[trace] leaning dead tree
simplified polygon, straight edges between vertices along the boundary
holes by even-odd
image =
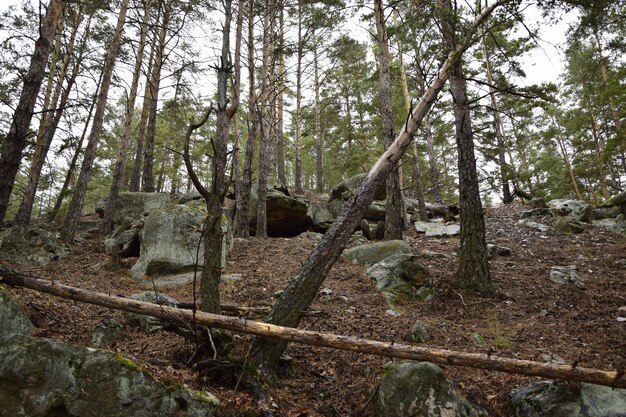
[[[55,282],[29,276],[20,272],[7,269],[0,266],[0,283],[5,285],[28,288],[56,296],[138,314],[156,317],[172,323],[183,324],[190,329],[194,326],[209,326],[291,342],[376,355],[393,358],[432,362],[437,364],[466,367],[553,379],[559,379],[603,385],[619,388],[626,388],[626,379],[625,370],[602,370],[580,367],[573,365],[545,363],[500,357],[487,354],[470,353],[427,347],[368,340],[356,337],[324,333],[279,326],[233,317],[164,306],[77,288]]]
[[[494,9],[508,0],[500,0],[485,9],[475,20],[464,37],[452,48],[446,60],[442,65],[437,76],[413,109],[408,115],[404,125],[396,138],[373,166],[361,184],[356,194],[345,203],[339,215],[292,280],[266,320],[270,323],[288,327],[297,327],[302,317],[302,313],[308,309],[332,267],[347,244],[352,233],[374,199],[375,190],[383,184],[410,144],[420,124],[443,88],[456,63],[461,57],[463,53],[474,41],[475,34]],[[271,380],[280,358],[288,345],[284,339],[271,338],[259,339],[255,341],[252,351],[260,372]]]

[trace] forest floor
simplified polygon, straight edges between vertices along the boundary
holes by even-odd
[[[617,321],[619,307],[626,306],[626,272],[614,263],[626,256],[626,238],[602,228],[587,224],[583,234],[567,234],[555,231],[544,233],[517,224],[521,205],[486,210],[488,241],[511,249],[511,256],[494,258],[491,262],[492,279],[500,292],[508,296],[502,300],[485,299],[460,289],[455,278],[458,238],[427,238],[409,229],[405,237],[416,254],[428,250],[446,254],[446,258],[422,257],[432,274],[435,297],[429,302],[406,302],[399,305],[401,316],[391,317],[382,295],[365,273],[366,268],[338,261],[323,285],[333,291],[331,301],[323,305],[317,299],[312,308],[325,314],[306,317],[300,328],[389,342],[408,343],[411,326],[418,319],[427,324],[431,337],[428,346],[470,352],[492,352],[500,356],[541,361],[544,355],[558,355],[568,363],[604,369],[624,368],[626,346],[626,323]],[[125,326],[112,349],[143,363],[159,379],[167,384],[181,383],[211,392],[221,399],[223,416],[255,415],[256,401],[242,386],[234,388],[234,378],[212,378],[186,366],[182,360],[195,348],[179,335],[161,332],[149,334],[127,324],[125,313],[62,299],[25,289],[10,289],[23,303],[38,330],[36,335],[60,339],[82,346],[90,346],[90,332],[95,325],[111,317]],[[389,359],[343,351],[292,344],[286,352],[293,360],[280,371],[279,387],[266,387],[275,416],[371,416],[368,405],[382,375],[383,366]],[[222,302],[244,306],[270,306],[275,300],[274,293],[282,289],[316,244],[315,240],[296,238],[236,239],[225,273],[242,273],[242,279],[221,289]],[[126,268],[112,273],[105,268],[108,260],[101,240],[92,239],[76,245],[70,257],[30,271],[35,275],[90,290],[127,295],[144,291],[127,276]],[[512,416],[508,394],[513,388],[531,385],[539,379],[458,367],[444,366],[444,371],[467,399],[484,407],[490,416]],[[548,281],[550,268],[557,265],[575,265],[586,280],[585,290]],[[192,289],[191,285],[163,292],[181,301],[192,301]],[[234,335],[236,350],[244,358],[252,338],[246,335]],[[27,271],[27,266],[9,265]]]

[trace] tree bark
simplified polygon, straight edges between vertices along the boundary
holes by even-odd
[[[557,127],[557,132],[555,139],[559,147],[564,164],[568,172],[572,186],[572,188],[575,193],[577,199],[581,200],[582,198],[571,163],[569,155],[566,147],[564,142],[561,138],[561,131],[558,127],[557,122],[552,115],[552,121],[555,127]]]
[[[493,118],[493,123],[496,140],[502,187],[503,203],[510,204],[513,200],[510,188],[509,181],[510,175],[505,155],[506,147],[503,125],[495,90],[493,72],[485,37],[484,32],[482,41],[485,58],[486,73],[489,86],[489,93],[491,104],[491,110]]]
[[[321,123],[321,111],[320,88],[318,41],[317,36],[313,36],[314,41],[313,52],[314,80],[315,102],[315,138],[316,160],[316,192],[322,194],[324,189],[324,175],[323,171],[324,159],[324,148]]]
[[[145,140],[143,156],[142,191],[147,192],[154,192],[154,143],[156,132],[156,126],[157,112],[161,74],[164,62],[165,55],[166,39],[170,22],[174,0],[168,0],[165,5],[159,33],[158,44],[155,55],[150,82],[150,106],[148,119],[146,127]]]
[[[298,33],[296,57],[296,105],[294,118],[295,130],[294,146],[295,148],[295,193],[303,193],[302,172],[302,140],[301,136],[302,110],[301,106],[302,96],[302,61],[304,54],[302,30],[302,0],[298,0]]]
[[[374,199],[375,189],[383,184],[389,174],[395,167],[407,148],[422,120],[437,98],[447,79],[454,64],[471,44],[477,29],[490,14],[502,2],[496,2],[487,8],[477,17],[468,31],[467,37],[461,40],[442,65],[437,76],[408,116],[399,134],[394,141],[372,167],[354,196],[345,203],[339,215],[292,280],[268,316],[267,322],[289,327],[297,327],[302,317],[302,312],[307,310],[332,267],[347,243],[352,233]],[[273,339],[256,339],[251,350],[259,365],[259,370],[269,376],[273,373],[280,357],[287,346],[286,342]]]
[[[374,7],[379,49],[379,53],[378,57],[379,65],[380,110],[381,114],[384,149],[387,149],[393,142],[395,136],[393,126],[393,115],[391,91],[391,79],[389,59],[389,45],[382,0],[374,0]],[[387,240],[393,240],[402,239],[402,234],[404,226],[403,205],[398,172],[397,167],[390,174],[386,181],[386,198],[385,233],[384,238]]]
[[[247,49],[248,82],[248,131],[240,192],[237,197],[237,217],[235,235],[246,239],[249,235],[249,220],[250,202],[252,179],[252,167],[258,127],[258,111],[256,101],[256,93],[254,59],[254,0],[248,0],[248,11],[247,16],[248,20]]]
[[[279,339],[285,341],[400,359],[431,362],[435,364],[457,366],[553,379],[561,379],[609,386],[615,388],[626,388],[626,377],[623,370],[601,370],[576,366],[572,364],[551,364],[518,359],[505,358],[487,354],[461,352],[442,349],[369,340],[356,337],[289,328],[235,317],[200,312],[145,302],[72,287],[56,282],[39,279],[0,267],[0,282],[7,285],[27,288],[64,298],[143,315],[151,316],[173,323],[188,326],[210,326],[238,332]]]
[[[486,240],[484,216],[479,190],[474,149],[469,100],[467,96],[466,82],[464,76],[462,60],[460,58],[454,65],[449,76],[450,88],[453,100],[457,147],[458,151],[460,226],[460,241],[458,277],[462,287],[476,291],[483,295],[490,296],[494,295],[495,290],[491,281],[488,261],[489,257]],[[455,18],[450,0],[440,0],[442,33],[444,38],[444,44],[447,51],[453,50],[456,40]]]
[[[144,11],[141,26],[135,65],[129,93],[127,99],[126,110],[123,125],[122,137],[118,146],[118,152],[111,185],[100,229],[103,234],[107,234],[111,232],[113,228],[113,220],[115,208],[120,190],[122,185],[122,178],[127,157],[135,106],[145,47],[152,0],[146,0],[144,4]]]
[[[56,69],[58,60],[60,55],[61,43],[65,19],[60,21],[56,36],[54,51],[50,60],[48,82],[43,107],[43,114],[38,131],[35,149],[31,162],[27,184],[21,204],[15,218],[16,223],[25,225],[30,223],[33,206],[41,173],[49,147],[53,138],[49,133],[55,130],[67,100],[59,106],[61,92],[72,53],[76,34],[82,18],[82,12],[79,8],[76,22],[72,30],[60,68]],[[56,118],[59,108],[62,107],[58,119]],[[68,85],[66,91],[70,90],[72,86]],[[54,92],[52,88],[54,84]]]
[[[270,172],[271,163],[270,159],[272,131],[272,123],[270,90],[272,86],[270,82],[271,72],[273,72],[273,52],[271,35],[273,24],[274,2],[269,0],[265,0],[265,7],[263,21],[263,59],[261,97],[261,140],[259,156],[259,164],[257,210],[257,219],[255,235],[258,237],[267,237],[267,232],[266,201],[268,177]]]
[[[61,0],[51,0],[39,31],[39,37],[35,43],[35,47],[24,82],[18,103],[14,113],[9,131],[6,135],[0,157],[0,225],[3,224],[7,212],[10,196],[13,188],[27,138],[30,134],[29,129],[38,95],[45,73],[46,64],[51,50],[57,24],[62,15],[65,2]]]
[[[284,9],[281,4],[279,9],[278,47],[278,60],[276,81],[277,83],[277,106],[276,110],[277,114],[276,121],[276,165],[278,180],[281,185],[286,187],[287,183],[285,168],[284,145],[284,101],[285,79],[285,56]]]
[[[99,91],[93,123],[85,152],[81,169],[70,206],[66,215],[61,231],[61,236],[64,241],[70,243],[73,241],[79,222],[82,208],[92,167],[96,156],[96,150],[102,130],[106,107],[109,89],[111,82],[116,59],[119,51],[123,32],[128,4],[128,0],[123,0],[121,4],[116,27],[114,35],[109,48],[104,62],[102,82]]]

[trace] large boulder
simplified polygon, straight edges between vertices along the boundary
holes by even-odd
[[[367,174],[358,174],[343,181],[337,185],[331,190],[328,204],[328,208],[331,213],[335,217],[339,214],[345,202],[350,198],[355,195]],[[377,222],[385,219],[386,207],[385,209],[386,188],[383,182],[382,186],[378,187],[375,192],[374,199],[367,212],[364,218],[370,221]]]
[[[459,235],[460,231],[460,225],[456,223],[449,223],[445,224],[440,222],[418,221],[414,223],[415,228],[418,233],[425,233],[425,237],[446,237],[455,236]]]
[[[123,258],[128,257],[138,257],[140,254],[140,232],[144,225],[144,220],[143,218],[133,221],[131,218],[127,217],[116,227],[111,236],[104,241],[105,249],[108,254],[113,254],[115,248],[117,248],[119,256]]]
[[[376,415],[388,417],[412,417],[417,416],[440,417],[480,417],[487,416],[485,411],[470,403],[460,395],[454,386],[445,376],[440,367],[428,362],[406,362],[402,363],[390,362],[385,365],[384,374],[378,389],[375,404]]]
[[[60,239],[56,234],[37,227],[31,227],[13,226],[0,231],[0,260],[12,260],[10,261],[26,264],[43,266],[53,261],[69,256],[70,250]]]
[[[14,335],[18,335],[27,336],[31,334],[34,328],[27,316],[21,305],[4,287],[0,286],[0,339]]]
[[[390,256],[401,253],[411,254],[411,250],[410,246],[402,240],[388,240],[390,241],[385,241],[363,244],[346,250],[341,254],[342,258],[352,263],[362,265],[372,265],[377,263]]]
[[[186,204],[167,206],[157,210],[153,210],[144,219],[144,224],[140,232],[140,258],[130,271],[130,275],[134,280],[148,288],[154,285],[158,288],[168,287],[185,284],[192,281],[196,264],[201,268],[203,264],[203,244],[199,244],[206,212],[204,203],[199,201],[193,201]]]
[[[535,385],[514,390],[511,393],[511,399],[516,417],[626,417],[626,390],[584,383],[577,383],[571,384],[564,381],[544,381]]]
[[[277,186],[267,188],[266,203],[267,230],[268,236],[275,236],[292,237],[314,228],[314,223],[309,212],[309,202],[307,199],[291,195],[285,187]],[[255,233],[257,220],[256,211],[258,203],[258,182],[255,182],[252,187],[252,192],[250,202],[249,228],[251,233]]]
[[[209,394],[188,391],[178,387],[165,387],[159,383],[145,370],[130,359],[112,352],[75,347],[57,340],[14,335],[0,340],[0,403],[2,407],[2,415],[19,417],[80,416],[138,417],[173,416],[207,417],[216,415],[217,400]]]
[[[367,275],[376,282],[377,287],[382,291],[386,299],[392,308],[395,308],[395,304],[397,300],[423,300],[423,291],[418,291],[423,287],[428,287],[430,284],[430,274],[428,269],[417,261],[418,257],[415,255],[404,253],[390,256],[375,264],[367,270]]]
[[[562,199],[556,199],[550,201],[547,203],[550,211],[553,216],[569,216],[581,221],[589,221],[591,213],[591,206],[585,202],[580,200]]]
[[[313,226],[313,230],[317,232],[325,232],[330,226],[334,222],[335,218],[327,207],[328,207],[328,201],[324,199],[317,203],[312,200],[308,208],[307,214],[311,219]]]
[[[151,210],[163,208],[172,204],[171,195],[163,193],[125,192],[119,194],[116,202],[114,214],[114,224],[120,224],[126,218],[137,219],[143,214]],[[96,201],[95,211],[102,217],[107,203],[107,197]]]

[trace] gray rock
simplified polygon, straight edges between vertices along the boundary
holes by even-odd
[[[34,328],[21,305],[4,287],[0,286],[0,339],[14,335],[20,335],[27,336],[31,334]]]
[[[617,261],[614,263],[617,267],[624,269],[626,269],[626,259],[622,259]]]
[[[430,335],[428,331],[427,327],[422,321],[418,320],[412,325],[411,332],[411,340],[420,343],[424,343],[430,340]]]
[[[585,202],[580,200],[560,199],[556,199],[548,202],[548,206],[553,216],[569,216],[581,221],[589,221],[590,217],[591,209],[590,205]]]
[[[535,229],[543,233],[545,233],[551,230],[552,229],[548,226],[538,222],[532,221],[528,219],[521,219],[523,220],[519,220],[517,224],[534,229]]]
[[[592,209],[590,216],[591,220],[600,220],[610,218],[614,218],[618,216],[622,211],[620,206],[611,206],[609,207],[603,206]]]
[[[327,201],[325,205],[318,204],[314,204],[312,201],[309,206],[307,211],[307,215],[311,220],[313,224],[313,229],[316,231],[326,231],[330,226],[334,222],[335,218],[332,214],[327,207]]]
[[[544,381],[532,386],[513,390],[510,395],[516,417],[626,417],[626,390],[620,389],[614,389],[610,387],[581,383],[570,384],[564,381]]]
[[[544,199],[540,197],[538,197],[530,200],[527,204],[528,206],[536,209],[539,208],[547,208],[547,206]]]
[[[401,253],[411,253],[411,249],[409,245],[402,240],[390,240],[360,245],[350,249],[345,250],[341,256],[346,260],[352,263],[363,265],[372,265],[390,256]]]
[[[79,416],[138,417],[169,416],[209,417],[216,415],[218,401],[210,394],[189,391],[176,387],[165,387],[156,381],[147,371],[130,359],[112,352],[75,347],[57,340],[35,338],[22,336],[0,339],[0,402],[3,416],[21,417]]]
[[[458,235],[460,231],[460,225],[453,223],[448,224],[444,224],[437,222],[426,222],[420,221],[414,223],[417,233],[425,233],[425,236],[429,237],[433,237],[454,236]]]
[[[551,268],[549,279],[554,282],[561,284],[571,284],[577,287],[581,288],[585,287],[584,279],[579,275],[574,266],[555,266]]]
[[[167,288],[187,284],[193,281],[194,271],[197,262],[198,268],[202,269],[204,253],[203,249],[204,245],[199,243],[206,211],[203,202],[195,201],[184,205],[169,206],[158,210],[152,210],[144,220],[144,225],[141,229],[140,234],[141,243],[139,261],[130,269],[130,276],[138,283],[146,288]],[[228,251],[228,246],[225,238],[223,251]],[[226,222],[226,216],[222,216]]]
[[[550,210],[546,207],[542,207],[544,208],[537,208],[530,210],[522,211],[520,214],[520,218],[523,219],[531,218],[536,217],[550,216],[551,214]]]
[[[626,191],[623,191],[611,197],[609,204],[616,206],[621,206],[626,205]]]
[[[67,257],[70,253],[70,249],[63,243],[57,235],[40,228],[32,227],[13,226],[0,231],[0,260],[8,260],[19,263],[42,266],[54,261]]]
[[[430,286],[430,273],[426,267],[417,262],[418,256],[410,254],[398,254],[388,257],[369,268],[365,274],[375,281],[378,288],[382,291],[391,307],[395,308],[396,301],[401,300],[421,300],[424,298],[423,294],[417,292],[419,288]]]
[[[150,333],[165,329],[166,329],[169,323],[160,319],[150,316],[128,313],[128,320],[130,324]],[[129,298],[136,300],[172,307],[176,307],[179,302],[175,299],[159,292],[149,291],[133,295]]]
[[[114,224],[121,224],[125,218],[137,219],[143,214],[155,209],[160,209],[172,204],[171,198],[170,194],[162,193],[129,192],[119,193],[116,203],[114,215]],[[107,197],[97,201],[95,207],[95,211],[103,218],[106,205]]]
[[[144,225],[144,218],[134,221],[129,218],[125,218],[113,232],[111,236],[104,241],[105,249],[108,254],[112,254],[115,246],[119,249],[119,256],[123,258],[130,257],[140,257],[140,232]]]
[[[461,396],[439,367],[429,362],[407,362],[403,363],[387,363],[384,370],[384,374],[378,389],[375,405],[376,415],[388,417],[413,417],[417,416],[440,417],[477,417],[487,416],[485,411],[470,403]]]
[[[576,234],[583,233],[584,229],[580,221],[573,217],[569,216],[562,216],[564,217],[559,217],[555,219],[554,224],[555,229],[565,233],[571,233]]]
[[[549,363],[565,364],[565,359],[560,356],[561,355],[549,353],[543,353],[540,358],[542,362]]]
[[[335,217],[339,214],[345,202],[350,198],[355,195],[359,187],[367,174],[359,174],[349,178],[340,183],[331,190],[330,197],[328,204],[328,208],[331,214]],[[384,220],[386,211],[385,207],[386,191],[385,185],[383,183],[375,192],[374,200],[364,217],[366,219],[373,222]]]
[[[314,232],[304,232],[300,234],[299,237],[303,239],[309,239],[319,241],[322,239],[323,235],[322,233]]]
[[[112,346],[115,341],[116,341],[122,330],[122,326],[116,321],[112,319],[108,319],[95,326],[91,333],[91,341],[92,345],[98,348],[107,348]]]
[[[309,207],[310,203],[308,199],[292,196],[286,188],[277,186],[267,188],[266,203],[267,232],[269,236],[275,236],[294,237],[301,233],[314,228],[314,224],[313,220],[309,215]],[[257,220],[256,213],[256,208],[258,204],[258,181],[252,185],[250,204],[249,228],[252,233],[255,233]]]
[[[446,259],[450,258],[450,256],[444,253],[442,253],[425,249],[419,251],[419,255],[423,257],[438,259]]]
[[[490,256],[490,257],[499,256],[508,256],[512,253],[511,252],[510,248],[489,243],[488,242],[487,246]]]

